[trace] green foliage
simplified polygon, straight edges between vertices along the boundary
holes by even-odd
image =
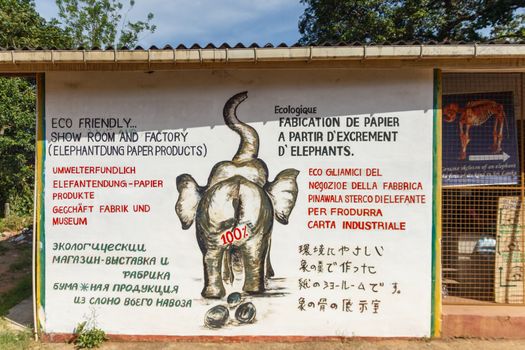
[[[33,222],[33,217],[28,215],[26,216],[11,215],[5,218],[0,219],[0,233],[6,231],[17,232],[26,227],[32,226]]]
[[[31,273],[19,281],[15,286],[15,287],[4,293],[0,295],[0,316],[6,315],[11,308],[32,295],[32,278]]]
[[[105,47],[109,46],[118,47],[136,45],[142,33],[153,33],[157,28],[152,22],[154,15],[150,12],[144,20],[131,21],[127,18],[135,4],[135,0],[130,0],[126,8],[120,0],[56,0],[59,12],[60,21],[55,19],[47,21],[39,15],[35,8],[34,0],[0,0],[0,47],[43,47],[70,48],[82,46],[87,47]]]
[[[34,82],[27,79],[0,77],[0,211],[2,211],[5,202],[10,202],[12,212],[16,215],[30,215],[33,208],[33,201],[35,134],[36,95]]]
[[[106,335],[104,331],[98,328],[93,324],[89,321],[85,321],[78,324],[75,331],[76,338],[74,342],[78,349],[90,349],[98,347],[106,340]]]
[[[6,321],[0,320],[0,349],[5,350],[23,350],[32,348],[32,341],[30,332],[26,331],[17,331],[11,330],[7,328]]]
[[[73,41],[73,46],[93,47],[97,47],[101,48],[110,46],[114,47],[131,46],[135,45],[139,39],[139,35],[143,32],[155,32],[156,26],[150,23],[154,17],[152,13],[148,14],[145,20],[133,22],[128,20],[128,15],[135,3],[135,0],[130,0],[128,8],[124,9],[122,2],[118,0],[55,0],[59,10],[59,16],[68,33],[71,37]]]
[[[299,22],[299,30],[302,35],[301,44],[321,44],[325,42],[359,42],[410,41],[414,40],[425,41],[482,41],[492,39],[503,39],[516,40],[525,38],[525,17],[523,13],[525,6],[524,0],[354,0],[301,0],[307,7]]]
[[[70,41],[56,21],[48,22],[36,12],[34,1],[28,0],[0,0],[0,47],[67,47],[71,45]]]
[[[497,24],[494,28],[493,33],[495,39],[506,38],[512,38],[521,39],[525,38],[525,13],[517,14],[508,24],[504,25]]]

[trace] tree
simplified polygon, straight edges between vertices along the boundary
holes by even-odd
[[[16,214],[23,215],[31,213],[33,200],[35,137],[36,94],[33,82],[27,79],[17,78],[0,77],[0,203],[2,212],[4,203],[10,202]]]
[[[495,39],[506,38],[512,38],[521,39],[525,38],[525,13],[520,13],[511,20],[508,24],[504,25],[498,25],[500,24],[495,25],[493,32]]]
[[[413,41],[483,41],[494,39],[520,40],[525,38],[525,17],[523,13],[525,6],[524,0],[300,0],[307,6],[299,22],[299,30],[302,35],[300,42],[304,44],[321,44],[325,42],[356,42]]]
[[[129,0],[129,6],[123,14],[124,6],[119,0],[55,0],[59,10],[59,16],[67,32],[72,38],[74,47],[112,47],[133,46],[139,41],[139,35],[143,32],[148,32],[152,33],[156,30],[156,26],[151,23],[154,15],[149,12],[145,20],[132,22],[128,20],[128,15],[135,4],[134,0]]]
[[[39,15],[35,8],[34,2],[30,0],[0,0],[0,47],[8,48],[11,47],[33,47],[31,48],[44,47],[48,48],[53,47],[62,48],[71,46],[71,41],[64,31],[58,25],[56,21],[47,21]]]

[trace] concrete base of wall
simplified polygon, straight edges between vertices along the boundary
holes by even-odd
[[[490,305],[443,305],[442,320],[442,337],[462,337],[501,338],[514,339],[521,338],[525,339],[525,306],[497,306],[492,304]]]

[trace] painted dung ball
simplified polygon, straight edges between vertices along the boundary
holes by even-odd
[[[229,316],[229,312],[227,307],[222,305],[217,305],[208,310],[205,316],[204,323],[206,327],[213,328],[219,328],[225,325],[228,320]]]
[[[256,314],[256,309],[253,303],[249,302],[248,302],[241,304],[237,309],[235,313],[235,318],[241,323],[251,323],[254,321]]]
[[[230,307],[234,307],[240,304],[242,300],[242,297],[240,293],[236,292],[229,294],[227,298],[227,302]]]

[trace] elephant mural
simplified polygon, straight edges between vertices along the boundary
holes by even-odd
[[[259,136],[256,130],[238,119],[236,114],[238,105],[247,99],[247,92],[241,92],[230,98],[224,106],[223,115],[226,125],[240,136],[239,148],[231,161],[222,161],[213,166],[206,186],[199,186],[191,175],[183,174],[177,177],[176,182],[179,195],[176,205],[176,211],[184,230],[189,229],[195,220],[197,242],[203,255],[204,285],[201,295],[206,298],[222,298],[225,294],[224,281],[232,283],[234,279],[232,265],[235,258],[240,258],[244,269],[244,280],[243,291],[247,293],[264,293],[266,279],[274,275],[269,256],[273,219],[286,225],[296,201],[298,191],[296,179],[299,173],[297,169],[287,169],[280,172],[272,183],[268,181],[268,169],[264,161],[258,158],[259,144]],[[224,234],[234,232],[242,232],[242,237],[236,236],[235,240],[225,241]]]

